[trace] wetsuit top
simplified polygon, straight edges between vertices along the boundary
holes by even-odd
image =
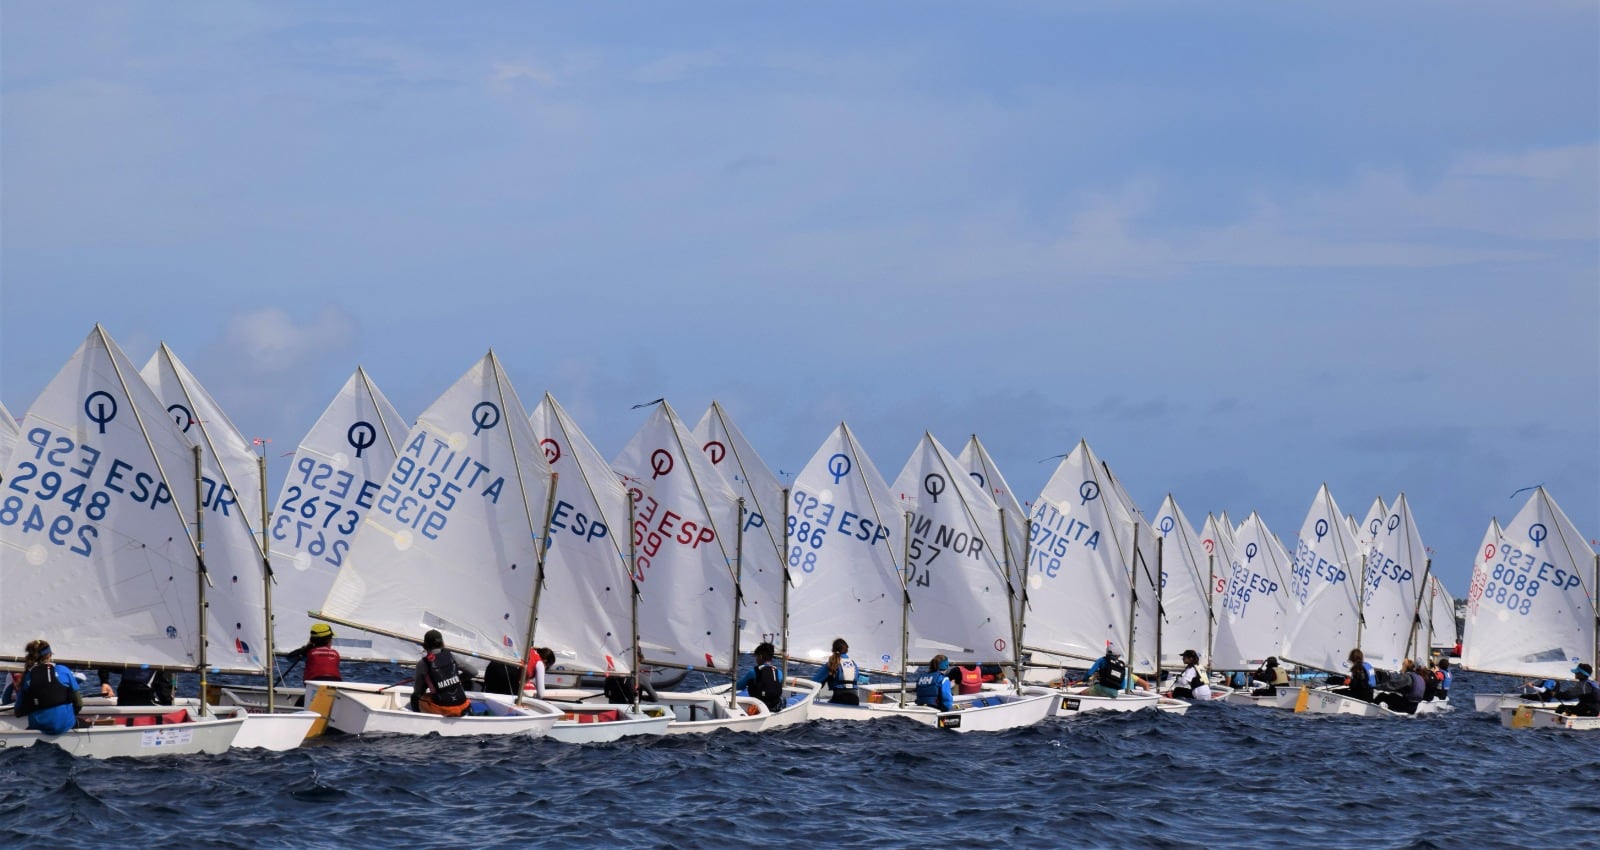
[[[320,680],[343,681],[339,668],[341,657],[337,650],[330,646],[311,646],[306,649],[303,680],[308,681]]]
[[[825,664],[812,677],[814,681],[825,684],[833,690],[855,690],[859,671],[856,664],[847,654],[841,654],[840,666],[838,671],[832,673]]]
[[[426,693],[435,704],[448,707],[461,705],[467,701],[466,691],[462,684],[457,663],[448,649],[438,649],[424,656],[418,661],[413,685],[415,698]]]
[[[736,684],[736,689],[744,690],[751,696],[763,701],[771,711],[780,711],[784,703],[782,671],[769,660],[742,675]]]
[[[942,671],[925,671],[919,675],[916,684],[916,703],[943,711],[953,710],[954,704],[951,681]]]
[[[1579,683],[1577,695],[1578,705],[1578,714],[1582,716],[1600,716],[1600,687],[1592,680],[1584,680]]]
[[[1372,670],[1371,665],[1363,663],[1359,665],[1352,665],[1348,686],[1351,696],[1370,702],[1373,696],[1373,685],[1371,680]]]
[[[111,672],[120,672],[120,679],[117,689],[117,703],[122,706],[172,705],[174,697],[173,682],[170,674],[165,671],[136,667],[100,668],[97,672],[101,684],[108,684]]]
[[[74,676],[66,666],[53,663],[37,664],[24,674],[22,686],[14,710],[15,715],[29,717],[28,727],[51,734],[59,734],[72,729],[76,722],[76,708],[74,704],[77,695]]]

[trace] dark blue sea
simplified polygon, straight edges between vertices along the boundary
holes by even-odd
[[[1028,848],[1072,847],[1577,848],[1598,846],[1600,734],[1512,731],[1471,710],[1474,686],[1503,689],[1509,680],[1463,673],[1456,676],[1453,714],[1417,720],[1314,717],[1261,708],[1198,704],[1183,718],[1147,712],[1079,717],[1006,733],[958,735],[904,721],[817,722],[762,735],[724,733],[577,746],[537,739],[324,738],[291,752],[230,751],[224,755],[93,761],[41,747],[0,752],[0,848],[571,847],[575,848],[948,847],[975,844]],[[401,677],[388,666],[372,676]]]

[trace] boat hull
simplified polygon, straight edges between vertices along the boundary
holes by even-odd
[[[566,743],[582,744],[611,742],[627,737],[665,734],[673,718],[669,711],[646,705],[635,711],[632,705],[571,703],[554,701],[550,703],[564,712],[563,718],[554,724],[549,733],[550,738]]]
[[[1432,700],[1421,703],[1414,714],[1394,711],[1380,704],[1368,702],[1352,696],[1334,693],[1332,689],[1321,689],[1303,688],[1304,700],[1295,704],[1296,713],[1337,714],[1366,717],[1385,717],[1412,718],[1440,713],[1452,710],[1448,703]]]
[[[1228,704],[1274,708],[1288,710],[1294,710],[1301,689],[1278,688],[1276,694],[1257,696],[1253,694],[1248,690],[1237,690],[1224,696],[1224,701]]]
[[[524,699],[519,705],[513,696],[472,691],[468,693],[476,713],[455,718],[410,711],[408,706],[412,690],[409,686],[381,686],[359,683],[324,683],[318,689],[334,692],[334,698],[330,709],[329,724],[339,731],[355,735],[387,734],[422,735],[432,733],[448,737],[486,735],[546,736],[564,713],[548,702]]]
[[[1053,708],[1053,716],[1067,717],[1099,711],[1126,712],[1158,707],[1161,699],[1156,694],[1145,692],[1131,692],[1112,697],[1094,695],[1088,688],[1055,689],[1056,698]]]
[[[1567,731],[1600,731],[1600,717],[1580,717],[1561,713],[1552,708],[1543,708],[1531,703],[1525,702],[1521,705],[1501,707],[1499,713],[1502,726],[1512,729],[1549,729]]]
[[[90,724],[57,736],[26,729],[26,717],[0,716],[0,749],[30,746],[42,743],[52,744],[74,755],[93,758],[144,757],[226,752],[246,721],[243,710],[219,711],[201,718],[192,707],[175,706],[128,707],[92,706],[79,713],[80,721]]]

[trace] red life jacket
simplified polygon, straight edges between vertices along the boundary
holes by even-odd
[[[313,646],[306,653],[303,679],[306,681],[321,680],[343,681],[339,668],[341,657],[337,650],[330,646]]]
[[[981,666],[975,665],[970,667],[964,666],[956,668],[957,677],[958,693],[963,695],[979,693],[982,689],[983,677]]]

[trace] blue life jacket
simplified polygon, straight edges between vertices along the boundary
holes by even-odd
[[[1442,689],[1447,691],[1450,687],[1453,679],[1453,670],[1448,669],[1443,671],[1443,678],[1440,686]]]
[[[1363,666],[1367,674],[1368,684],[1369,687],[1376,688],[1377,684],[1377,679],[1373,665],[1368,662],[1363,662]]]
[[[950,710],[952,706],[946,703],[944,693],[949,678],[942,672],[938,671],[927,671],[918,676],[916,687],[916,704],[928,706],[944,711]]]

